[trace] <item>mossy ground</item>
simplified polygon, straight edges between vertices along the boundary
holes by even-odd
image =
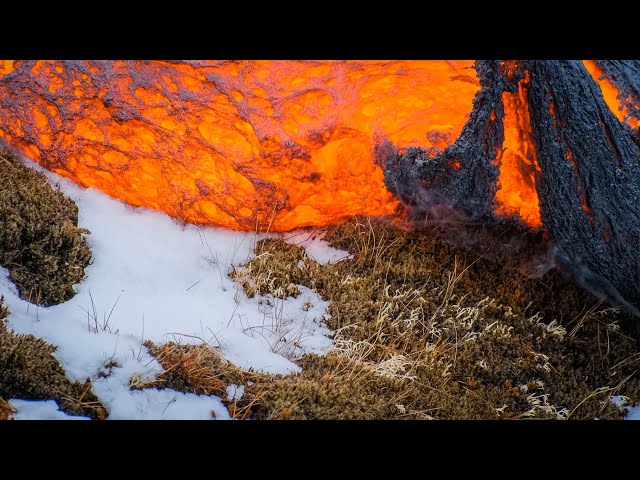
[[[73,285],[85,278],[84,270],[91,260],[91,252],[83,235],[89,232],[78,227],[78,209],[74,202],[49,185],[44,175],[24,165],[15,154],[6,149],[0,149],[0,265],[8,269],[21,297],[38,305],[47,306],[63,302],[75,295]],[[69,381],[59,363],[53,355],[55,347],[31,335],[18,335],[8,330],[4,322],[8,312],[0,299],[0,418],[7,418],[12,411],[6,400],[13,398],[33,400],[56,400],[61,409],[67,413],[98,418],[106,418],[106,412],[92,392],[90,382],[80,383]]]
[[[88,380],[84,383],[71,382],[66,378],[64,370],[53,355],[55,347],[32,335],[17,335],[8,330],[4,322],[8,312],[0,297],[0,418],[8,416],[11,411],[5,400],[16,398],[34,400],[55,400],[62,410],[70,414],[91,416],[91,418],[102,419],[106,417],[106,411],[101,405],[91,390],[91,384]]]
[[[74,202],[50,186],[43,174],[25,166],[14,153],[6,149],[0,149],[0,265],[8,269],[21,297],[33,303],[43,306],[58,304],[75,296],[73,285],[80,282],[85,276],[85,268],[91,261],[91,252],[83,235],[89,232],[78,227],[78,209]]]
[[[598,304],[560,272],[553,271],[540,278],[531,275],[532,264],[516,267],[515,259],[527,257],[538,239],[531,239],[506,261],[486,258],[455,246],[433,231],[404,230],[385,220],[357,218],[329,229],[325,238],[336,247],[350,251],[354,258],[331,265],[320,265],[307,257],[303,250],[277,239],[261,240],[256,247],[256,257],[246,265],[233,268],[231,274],[248,294],[295,294],[292,284],[306,285],[331,301],[329,326],[336,331],[333,350],[325,356],[307,355],[297,361],[303,372],[280,377],[241,371],[225,362],[207,346],[179,346],[182,361],[198,352],[200,376],[216,377],[218,390],[231,383],[247,385],[243,399],[228,403],[231,413],[258,419],[508,419],[526,418],[621,419],[624,412],[609,401],[610,395],[623,395],[633,404],[640,402],[640,383],[636,374],[640,344],[627,328],[638,320]],[[166,377],[154,385],[196,392],[186,369],[179,381]],[[150,350],[174,373],[177,362],[157,349],[178,348],[163,346]]]

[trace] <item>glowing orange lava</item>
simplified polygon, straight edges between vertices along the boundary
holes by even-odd
[[[222,61],[218,62],[118,61],[2,61],[0,65],[0,137],[46,167],[85,186],[94,187],[136,206],[153,207],[191,223],[223,226],[238,229],[267,229],[284,231],[308,225],[322,226],[354,214],[390,214],[398,203],[384,187],[382,170],[371,161],[374,143],[384,137],[399,147],[418,146],[442,150],[457,138],[470,113],[473,99],[480,87],[471,61]],[[505,166],[513,155],[526,155],[511,145],[502,158]],[[509,114],[511,142],[515,139],[516,118]],[[501,177],[502,193],[507,192],[507,177]],[[522,216],[527,221],[540,219],[532,214]],[[527,189],[522,201],[532,198]],[[526,178],[517,185],[530,186]]]
[[[533,227],[541,226],[541,219],[538,196],[535,184],[535,172],[540,170],[537,160],[535,147],[533,142],[528,103],[526,96],[529,79],[527,71],[525,77],[518,83],[518,91],[513,93],[505,91],[502,95],[504,110],[504,140],[502,148],[498,153],[496,162],[500,169],[498,182],[500,187],[496,194],[497,213],[507,217],[519,214],[523,221]]]
[[[640,121],[632,115],[622,101],[620,91],[610,80],[605,77],[603,70],[599,67],[595,61],[591,60],[583,60],[583,64],[587,70],[599,85],[605,102],[609,108],[616,116],[620,121],[626,123],[633,128],[640,128]],[[630,102],[633,100],[626,98],[625,102]]]

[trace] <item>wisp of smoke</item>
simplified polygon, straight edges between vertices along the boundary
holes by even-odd
[[[625,309],[640,319],[640,311],[637,307],[626,301],[616,288],[604,277],[595,273],[577,259],[571,259],[562,250],[559,246],[553,245],[550,249],[550,262],[555,266],[570,274],[580,286],[589,292],[601,301],[606,302],[615,307],[619,307]]]

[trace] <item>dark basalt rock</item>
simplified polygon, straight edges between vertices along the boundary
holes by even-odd
[[[440,155],[416,148],[400,152],[388,143],[381,144],[376,151],[376,158],[383,168],[386,186],[407,206],[414,221],[429,216],[439,221],[500,223],[514,220],[501,218],[495,212],[496,182],[499,172],[494,162],[504,139],[502,93],[516,91],[519,80],[528,73],[527,97],[533,138],[540,170],[535,174],[543,227],[554,246],[552,251],[556,265],[573,274],[579,282],[597,296],[617,306],[625,306],[639,317],[640,291],[640,148],[636,131],[619,121],[604,101],[600,88],[580,61],[517,61],[514,68],[505,68],[501,61],[478,61],[475,65],[482,87],[474,100],[471,114],[458,139]],[[637,113],[633,105],[640,96],[640,61],[600,61],[599,65],[625,98],[631,116]]]

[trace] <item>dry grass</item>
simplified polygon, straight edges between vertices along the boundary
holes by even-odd
[[[6,149],[0,149],[0,264],[9,270],[11,280],[15,283],[22,298],[39,305],[46,306],[63,302],[76,295],[73,286],[84,278],[84,269],[91,261],[91,253],[84,236],[88,231],[78,227],[78,209],[74,202],[48,184],[44,175],[23,165],[16,155]]]
[[[291,279],[289,272],[291,268],[291,261],[295,258],[301,260],[303,256],[297,247],[288,244],[289,249],[283,245],[279,251],[273,252],[266,248],[258,247],[255,257],[248,263],[241,267],[232,266],[229,276],[240,284],[248,297],[252,298],[256,295],[272,294],[276,298],[283,299],[290,296],[297,296],[300,292],[297,286]]]
[[[0,399],[0,421],[7,420],[11,419],[13,414],[15,413],[15,411],[11,405],[6,401],[1,398]]]
[[[242,385],[255,382],[264,382],[270,376],[252,372],[243,371],[221,357],[216,349],[205,343],[194,345],[185,345],[171,342],[163,345],[156,345],[148,340],[145,344],[149,351],[158,361],[164,369],[153,381],[143,381],[136,377],[132,378],[129,387],[133,389],[154,388],[162,389],[166,388],[199,395],[218,395],[227,407],[232,418],[243,419],[247,417],[256,401],[254,395],[250,401],[227,399],[227,387],[231,385]]]
[[[638,341],[624,333],[618,325],[629,320],[627,316],[609,308],[603,308],[561,274],[551,273],[539,280],[530,274],[542,250],[538,238],[508,238],[505,231],[480,233],[495,245],[519,248],[501,258],[486,259],[477,248],[458,249],[434,231],[404,231],[385,221],[359,218],[329,229],[326,238],[335,246],[352,252],[354,259],[323,266],[311,261],[303,251],[276,239],[263,240],[256,245],[256,257],[243,267],[246,272],[256,271],[272,285],[301,284],[314,289],[331,302],[330,326],[336,331],[333,350],[326,357],[306,356],[300,363],[304,370],[298,375],[270,377],[247,387],[245,402],[258,397],[251,409],[253,418],[433,418],[462,419],[535,418],[622,418],[623,412],[608,401],[610,394],[621,394],[630,398],[632,403],[640,401],[640,387],[635,370],[640,359]]]
[[[226,392],[227,385],[216,374],[212,366],[221,362],[214,349],[205,344],[190,346],[170,343],[157,346],[150,342],[144,344],[165,370],[153,381],[143,382],[135,378],[131,382],[132,388],[168,388],[193,393],[197,395],[220,395]]]

